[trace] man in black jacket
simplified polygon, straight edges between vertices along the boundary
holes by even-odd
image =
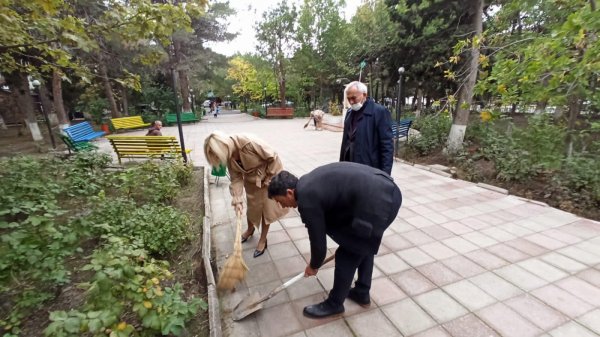
[[[334,284],[326,301],[304,307],[304,315],[313,318],[321,318],[343,313],[344,309],[343,303],[346,297],[365,307],[370,305],[370,291],[374,259],[381,243],[383,233],[396,217],[402,201],[401,191],[388,174],[380,170],[364,165],[345,162],[338,162],[319,167],[299,179],[287,171],[282,171],[271,180],[268,189],[268,195],[284,207],[298,207],[301,218],[308,231],[311,248],[311,259],[305,270],[305,276],[316,275],[326,255],[326,235],[330,236],[339,246],[336,252],[334,278]],[[353,276],[358,269],[358,278],[354,286],[351,290]]]
[[[367,96],[367,87],[363,83],[356,81],[348,84],[345,90],[345,94],[351,107],[348,111],[345,118],[340,155],[340,161],[348,161],[363,164],[377,168],[391,175],[394,148],[393,141],[391,113],[384,107],[374,102],[374,100]]]

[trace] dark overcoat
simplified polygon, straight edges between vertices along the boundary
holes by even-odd
[[[357,123],[357,128],[355,136],[353,153],[354,155],[352,162],[360,163],[377,168],[391,175],[393,160],[393,141],[391,113],[384,107],[376,103],[369,96],[362,107],[363,112]],[[342,142],[340,154],[340,161],[344,161],[344,154],[350,142],[350,132],[352,117],[356,112],[350,109],[347,113],[345,118]]]
[[[401,192],[390,176],[381,170],[360,164],[345,162],[339,162],[322,166],[301,177],[297,184],[295,192],[299,212],[308,232],[311,245],[311,260],[310,264],[312,268],[319,268],[326,254],[326,235],[330,236],[335,242],[346,249],[361,255],[377,254],[380,245],[383,233],[396,217],[402,201]]]

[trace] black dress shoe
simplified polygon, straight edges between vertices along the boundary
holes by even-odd
[[[325,301],[320,303],[312,305],[306,306],[303,311],[304,316],[311,318],[324,318],[344,313],[345,310],[343,305],[337,306],[331,304],[327,301]]]
[[[369,307],[371,303],[369,294],[360,293],[353,288],[349,290],[349,292],[347,297],[362,307],[367,308]]]
[[[254,252],[253,257],[255,258],[260,256],[263,255],[267,247],[268,242],[265,242],[265,246],[262,251],[261,249],[260,252],[257,248]]]

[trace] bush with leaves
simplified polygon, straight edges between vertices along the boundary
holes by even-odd
[[[153,203],[138,205],[133,200],[125,198],[105,198],[101,195],[97,200],[97,206],[88,218],[88,222],[105,224],[100,230],[104,233],[133,238],[143,243],[143,247],[153,254],[166,255],[175,251],[189,238],[187,230],[190,223],[189,217],[173,207]]]
[[[423,115],[413,121],[412,128],[419,130],[420,134],[420,137],[409,138],[407,145],[409,149],[421,155],[427,155],[442,147],[446,143],[452,121],[448,114],[439,114],[435,115]]]
[[[167,335],[172,334],[178,336],[182,333],[186,323],[201,307],[204,311],[208,306],[202,299],[192,298],[188,301],[184,301],[182,286],[172,281],[173,276],[166,262],[149,258],[147,252],[137,243],[131,243],[123,238],[109,235],[104,237],[107,241],[103,248],[94,253],[89,264],[82,268],[96,273],[89,282],[81,284],[87,295],[82,310],[58,311],[50,313],[51,324],[44,330],[47,337],[94,336],[110,336],[114,337]]]
[[[598,155],[586,154],[576,154],[571,157],[563,160],[562,166],[558,174],[552,179],[555,185],[566,188],[570,197],[590,207],[600,207],[600,158]]]

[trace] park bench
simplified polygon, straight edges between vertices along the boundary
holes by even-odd
[[[119,164],[121,164],[121,158],[158,158],[162,159],[171,158],[178,158],[181,154],[181,148],[175,136],[116,136],[115,135],[106,137],[110,142],[118,157]],[[186,154],[192,151],[190,150],[186,150]]]
[[[68,127],[64,129],[64,132],[70,137],[72,141],[76,142],[86,142],[104,136],[106,132],[100,131],[94,131],[94,130],[89,122],[85,121]]]
[[[112,118],[111,121],[114,130],[116,131],[120,129],[132,129],[146,127],[152,124],[150,123],[145,123],[142,118],[142,116],[133,116],[116,118]]]
[[[406,137],[406,140],[408,140],[409,130],[412,124],[412,120],[410,119],[404,119],[397,122],[393,121],[392,124],[392,131],[394,139],[396,139],[396,135],[398,138]]]
[[[73,142],[70,137],[67,136],[63,134],[58,134],[58,135],[66,145],[70,155],[74,152],[78,152],[95,150],[99,148],[93,144],[89,142]]]
[[[199,121],[199,120],[194,113],[181,113],[180,115],[181,121],[182,123],[187,122],[195,122]],[[177,115],[173,113],[169,113],[167,114],[166,115],[166,124],[169,125],[177,123]]]

